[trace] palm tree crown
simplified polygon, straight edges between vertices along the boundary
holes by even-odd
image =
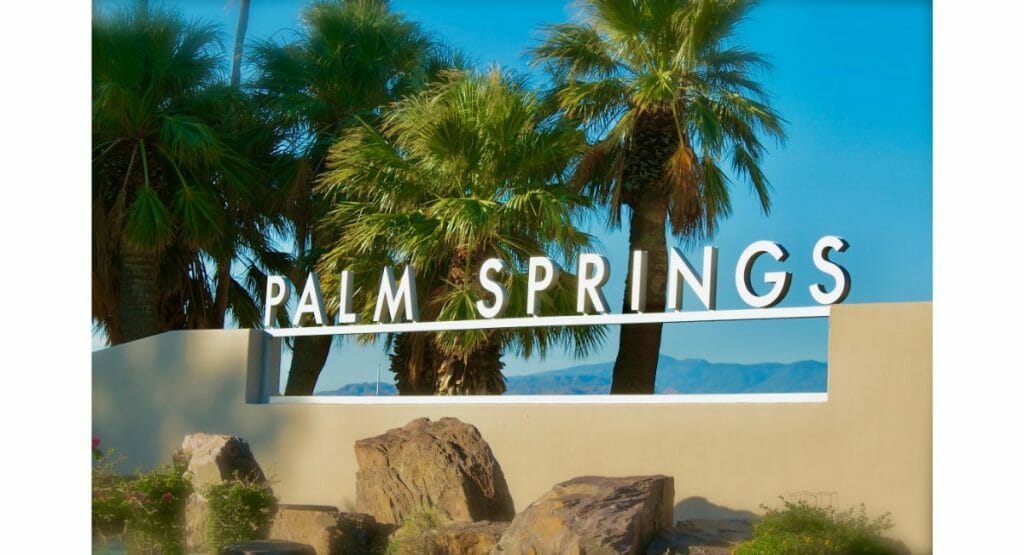
[[[233,282],[222,288],[224,303],[215,302],[213,288],[206,273],[206,259],[229,262],[243,249],[262,250],[271,220],[260,204],[270,183],[258,163],[267,160],[276,139],[245,97],[221,83],[222,48],[216,27],[199,22],[187,22],[174,12],[139,5],[110,14],[98,15],[93,24],[93,316],[114,344],[171,329],[222,326],[224,311],[230,306],[241,324],[253,323],[254,302],[245,285]]]
[[[511,271],[503,277],[511,299],[509,314],[524,314],[525,270],[529,257],[552,253],[570,262],[591,238],[575,226],[576,213],[588,204],[569,184],[566,170],[582,146],[582,133],[569,122],[549,117],[541,101],[518,80],[494,70],[483,75],[451,70],[437,84],[392,106],[378,128],[366,125],[354,129],[332,148],[320,189],[330,198],[338,198],[322,226],[333,240],[320,265],[325,274],[347,269],[356,273],[356,301],[366,319],[372,312],[382,264],[412,264],[417,270],[423,320],[476,319],[475,303],[484,296],[475,272],[486,258],[500,258]],[[497,356],[510,349],[525,355],[545,351],[554,342],[563,342],[581,351],[590,348],[604,333],[599,329],[571,329],[445,332],[413,337],[414,351],[422,355],[412,360],[395,360],[400,388],[417,390],[403,381],[425,382],[426,390],[448,393],[501,393],[505,389]],[[568,273],[544,300],[543,309],[552,314],[574,307],[574,277]]]
[[[711,237],[720,219],[731,213],[728,162],[733,173],[749,180],[765,213],[770,209],[769,184],[759,165],[765,152],[761,136],[784,140],[783,120],[768,103],[762,86],[754,79],[754,71],[769,67],[761,55],[729,42],[736,28],[754,3],[746,0],[643,0],[595,0],[586,2],[586,23],[548,26],[546,41],[533,51],[537,60],[547,65],[556,81],[555,100],[568,117],[579,119],[603,137],[592,146],[576,178],[611,207],[611,220],[618,223],[621,205],[629,203],[649,172],[660,173],[669,197],[669,220],[675,235]],[[664,168],[658,167],[659,159],[630,161],[630,152],[644,147],[670,151]],[[672,135],[664,146],[638,144],[648,129]]]

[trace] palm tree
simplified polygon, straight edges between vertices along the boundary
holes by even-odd
[[[254,46],[256,76],[253,91],[275,116],[275,124],[284,136],[285,147],[292,160],[291,192],[286,212],[292,224],[297,262],[287,274],[296,284],[314,265],[323,248],[316,226],[328,207],[313,189],[314,182],[323,171],[328,147],[359,119],[374,122],[383,106],[422,86],[444,61],[443,52],[419,26],[392,12],[388,2],[381,0],[316,1],[302,11],[303,27],[296,41],[284,43],[265,41]],[[329,354],[331,337],[322,336],[296,338],[285,393],[289,395],[310,395]]]
[[[608,225],[619,227],[623,205],[629,208],[630,251],[648,251],[645,312],[664,312],[667,267],[666,222],[675,237],[695,242],[713,236],[720,220],[731,213],[729,170],[750,183],[764,213],[770,210],[769,184],[760,166],[765,150],[761,137],[784,141],[783,120],[769,104],[754,72],[768,67],[762,56],[734,43],[735,30],[755,2],[744,0],[583,0],[582,23],[548,25],[544,41],[532,51],[536,63],[545,65],[555,83],[551,95],[566,117],[580,122],[595,138],[575,171],[576,184],[609,207]],[[613,373],[612,393],[653,393],[661,340],[661,323],[621,326],[619,349]],[[629,309],[629,275],[623,310]]]
[[[172,329],[222,327],[229,307],[240,324],[250,323],[259,306],[253,294],[263,260],[274,262],[266,249],[266,235],[274,220],[264,214],[271,181],[265,165],[277,140],[244,96],[219,83],[222,52],[216,27],[202,23],[188,23],[175,13],[139,5],[106,15],[97,13],[93,26],[93,316],[113,345]],[[254,263],[248,284],[241,284],[227,274],[228,283],[217,283],[206,274],[207,261],[232,259],[246,251]],[[214,291],[223,288],[226,296],[219,311]],[[240,222],[239,210],[247,215]]]
[[[569,185],[566,171],[584,143],[582,133],[571,123],[554,117],[520,80],[495,70],[483,75],[453,70],[424,92],[407,98],[390,107],[379,126],[364,125],[351,129],[330,151],[327,169],[317,187],[333,205],[320,227],[328,247],[318,266],[322,275],[335,275],[342,270],[353,271],[356,285],[354,303],[366,321],[373,312],[382,264],[397,267],[408,263],[416,268],[421,320],[476,319],[475,303],[485,296],[478,282],[479,267],[488,257],[503,260],[509,270],[502,279],[510,294],[509,314],[525,315],[525,268],[531,256],[550,254],[571,263],[581,248],[588,246],[591,237],[575,225],[576,216],[589,202]],[[393,339],[392,370],[401,393],[499,394],[505,391],[501,355],[510,350],[524,355],[543,354],[556,342],[584,353],[602,339],[604,329],[584,327],[405,334]],[[556,288],[544,297],[542,309],[549,315],[571,311],[575,308],[575,276],[564,273]],[[337,280],[325,280],[325,292],[330,299],[337,299]]]

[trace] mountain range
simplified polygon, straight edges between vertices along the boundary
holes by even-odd
[[[677,359],[662,355],[659,360],[655,391],[660,394],[687,393],[767,393],[824,392],[827,388],[827,366],[824,362],[809,360],[786,363],[771,362],[748,364],[710,362],[702,359]],[[582,365],[525,375],[506,376],[508,395],[608,394],[610,388],[613,362]],[[315,393],[319,395],[343,395],[374,396],[378,385],[372,381],[345,385],[338,389]],[[381,382],[380,395],[397,395],[394,384]]]

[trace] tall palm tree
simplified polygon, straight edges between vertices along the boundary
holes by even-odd
[[[245,96],[220,84],[222,50],[215,26],[184,20],[176,13],[139,4],[117,12],[96,14],[93,27],[93,316],[113,345],[172,329],[222,327],[224,314],[230,307],[239,323],[250,323],[259,306],[252,293],[259,284],[228,280],[222,310],[218,313],[214,291],[224,285],[206,274],[208,261],[229,260],[247,250],[254,261],[267,258],[265,238],[272,221],[264,213],[270,174],[259,164],[269,160],[276,139]],[[238,210],[248,215],[239,222]]]
[[[206,183],[195,175],[204,172],[218,159],[222,146],[213,130],[191,109],[193,100],[215,81],[219,46],[215,27],[203,24],[187,24],[174,14],[139,5],[110,16],[98,16],[93,23],[93,73],[94,225],[99,225],[94,234],[94,287],[105,291],[93,299],[112,301],[100,308],[100,320],[111,319],[110,335],[113,342],[128,341],[161,332],[161,301],[158,286],[164,264],[176,257],[189,266],[191,257],[175,251],[182,239],[194,244],[215,240],[218,208]]]
[[[363,125],[350,130],[330,151],[328,166],[317,187],[333,205],[320,226],[328,247],[318,266],[322,275],[335,275],[342,270],[353,271],[356,285],[354,302],[366,321],[373,312],[382,265],[416,267],[422,320],[476,319],[475,303],[485,296],[478,282],[479,267],[488,257],[502,260],[510,271],[502,278],[511,298],[507,313],[525,315],[525,271],[529,257],[550,254],[571,263],[581,248],[588,246],[591,237],[575,225],[576,216],[589,202],[568,184],[567,169],[583,145],[583,134],[571,123],[553,117],[521,81],[495,70],[483,75],[452,70],[428,90],[405,99],[390,108],[379,126]],[[499,394],[505,391],[501,355],[510,350],[529,356],[559,342],[584,353],[603,337],[603,328],[508,329],[408,334],[395,338],[392,366],[401,393]],[[542,310],[551,315],[575,309],[575,277],[570,273],[562,275],[555,289],[544,297]],[[335,280],[325,280],[327,298],[337,299]]]
[[[747,0],[583,0],[582,22],[547,26],[544,41],[532,51],[536,63],[546,66],[554,82],[553,99],[567,117],[580,122],[595,138],[576,170],[575,180],[588,194],[609,206],[608,225],[619,227],[623,205],[629,208],[630,251],[648,251],[645,312],[664,312],[667,264],[666,223],[675,237],[695,241],[712,237],[721,219],[731,214],[730,173],[749,182],[765,214],[770,210],[769,183],[760,166],[765,150],[762,137],[784,141],[783,119],[770,105],[755,73],[768,67],[762,56],[735,43],[735,29],[755,3]],[[613,373],[612,393],[653,393],[661,340],[661,323],[621,326],[619,349]],[[623,310],[630,310],[629,274]]]
[[[316,225],[328,207],[313,189],[314,180],[323,172],[328,148],[360,118],[374,122],[383,106],[422,86],[443,62],[443,52],[417,24],[407,21],[392,11],[386,0],[335,0],[313,2],[301,14],[302,28],[296,40],[288,42],[263,41],[253,49],[256,75],[252,90],[275,116],[275,124],[283,133],[286,150],[293,160],[291,193],[286,212],[292,224],[297,262],[288,274],[296,284],[314,265],[323,248]],[[293,344],[293,356],[285,391],[289,395],[310,395],[329,354],[331,337],[298,337]]]

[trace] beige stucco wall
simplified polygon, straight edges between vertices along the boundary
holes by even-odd
[[[348,510],[354,507],[356,465],[352,442],[403,425],[413,418],[453,416],[477,426],[503,467],[517,509],[522,509],[554,484],[580,474],[625,475],[660,473],[675,476],[676,518],[726,516],[740,512],[759,512],[760,503],[775,504],[778,496],[812,492],[842,508],[864,502],[871,513],[890,511],[897,526],[891,533],[918,553],[931,550],[931,303],[836,305],[829,323],[829,399],[821,404],[515,405],[266,405],[245,403],[246,375],[258,364],[264,335],[248,331],[179,331],[96,352],[93,356],[93,428],[105,445],[119,449],[129,467],[150,467],[166,460],[185,434],[198,431],[239,435],[250,442],[261,464],[278,480],[275,489],[286,503],[333,504]]]

